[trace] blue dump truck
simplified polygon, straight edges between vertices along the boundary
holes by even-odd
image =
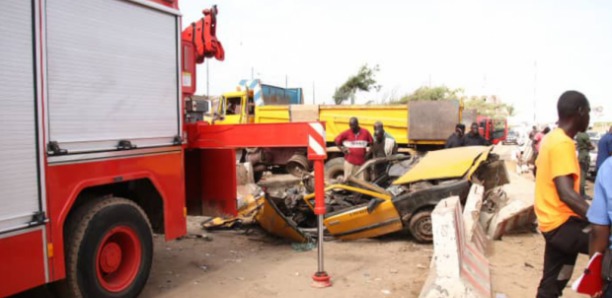
[[[241,80],[237,88],[239,92],[246,92],[243,94],[253,98],[254,104],[258,106],[265,105],[278,105],[299,104],[303,104],[303,94],[301,88],[285,88],[264,84],[258,79],[252,80]],[[232,92],[233,97],[235,97],[236,93]]]
[[[303,104],[303,96],[301,88],[283,88],[270,85],[261,84],[261,88],[263,96],[264,105],[273,105],[296,104]]]

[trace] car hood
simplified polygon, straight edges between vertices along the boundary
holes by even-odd
[[[461,178],[467,174],[470,175],[477,169],[481,162],[486,160],[493,146],[470,146],[468,147],[461,147],[428,152],[413,168],[392,183],[398,185],[427,180],[432,180]]]

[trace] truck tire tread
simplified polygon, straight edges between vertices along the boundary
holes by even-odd
[[[67,240],[66,251],[66,278],[60,292],[62,297],[83,297],[79,288],[79,284],[76,278],[79,273],[77,267],[80,247],[86,235],[89,224],[98,213],[103,209],[108,207],[122,204],[131,206],[137,210],[145,221],[150,232],[151,226],[147,216],[140,206],[130,200],[118,197],[104,197],[102,198],[97,198],[79,207],[75,214],[71,217],[68,226],[67,234],[65,236]]]

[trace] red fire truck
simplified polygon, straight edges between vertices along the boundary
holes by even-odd
[[[126,297],[138,295],[146,282],[152,260],[152,231],[165,234],[167,241],[186,234],[183,98],[195,89],[195,63],[209,57],[223,58],[223,50],[215,35],[215,8],[206,11],[203,19],[181,32],[181,19],[176,0],[7,0],[0,3],[0,164],[0,298],[46,283],[63,280],[58,287],[67,296],[104,297]]]
[[[228,214],[236,214],[236,148],[257,147],[308,147],[308,158],[315,160],[315,171],[318,215],[321,219],[325,209],[323,199],[324,126],[318,123],[211,125],[201,120],[206,107],[193,98],[196,86],[196,65],[208,58],[224,59],[224,51],[216,36],[216,7],[203,11],[204,17],[181,32],[181,20],[177,0],[3,0],[0,11],[0,181],[0,298],[53,281],[61,297],[132,297],[138,295],[147,281],[153,254],[152,232],[163,233],[168,241],[186,234],[186,213],[202,214],[205,208],[214,208]],[[326,278],[321,261],[314,279]],[[319,257],[322,261],[322,241]]]

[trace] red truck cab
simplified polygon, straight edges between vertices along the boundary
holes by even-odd
[[[480,135],[484,137],[489,143],[493,144],[497,144],[505,140],[507,136],[508,132],[507,118],[494,118],[487,116],[480,115],[476,117],[479,128]]]

